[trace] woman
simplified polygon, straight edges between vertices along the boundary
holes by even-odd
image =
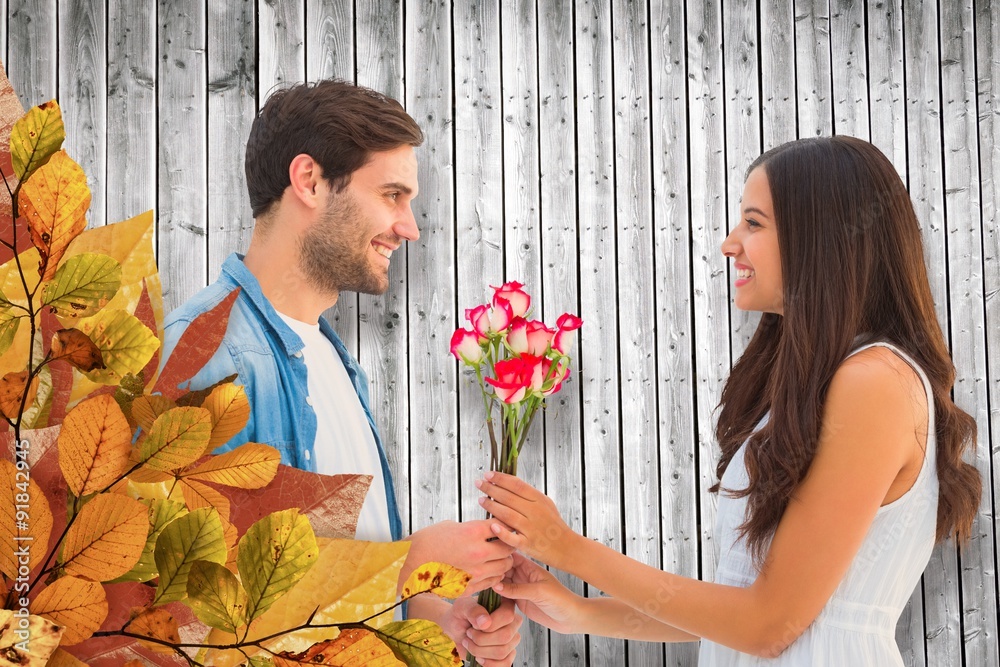
[[[587,599],[572,594],[541,568],[522,557],[497,591],[518,603],[529,617],[560,632],[582,632],[653,641],[702,640],[700,665],[903,665],[894,637],[895,623],[928,561],[934,543],[953,535],[967,539],[982,491],[979,473],[961,457],[975,441],[975,422],[949,398],[955,374],[935,313],[924,263],[920,232],[909,196],[890,162],[872,144],[846,136],[790,142],[763,154],[748,169],[738,223],[721,248],[734,261],[737,308],[764,312],[757,331],[725,384],[716,434],[720,445],[717,539],[721,550],[715,583],[702,582],[651,568],[569,530],[551,500],[518,479],[491,472],[478,485],[485,495],[480,501],[499,521],[492,530],[506,543],[543,562],[577,576],[607,593],[609,598]]]

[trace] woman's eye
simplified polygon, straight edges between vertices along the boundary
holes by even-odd
[[[754,228],[761,227],[761,226],[756,220],[752,219],[747,219],[747,225],[750,227]]]

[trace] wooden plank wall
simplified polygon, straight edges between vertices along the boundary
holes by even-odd
[[[872,140],[890,157],[910,188],[924,230],[934,295],[958,368],[955,399],[977,419],[980,434],[975,462],[987,483],[972,543],[960,553],[952,544],[940,545],[896,632],[907,665],[997,665],[997,502],[1000,441],[1000,240],[995,219],[1000,201],[1000,6],[985,0],[768,0],[754,4],[708,0],[225,0],[0,0],[0,54],[25,106],[58,97],[66,115],[68,151],[86,168],[94,192],[91,224],[119,220],[154,207],[166,307],[175,307],[214,277],[226,254],[246,247],[252,227],[243,185],[242,146],[256,109],[272,88],[284,82],[340,75],[400,98],[426,131],[416,213],[423,235],[393,262],[390,291],[380,297],[345,295],[330,316],[371,374],[375,407],[396,475],[405,520],[415,529],[437,520],[479,517],[472,481],[486,464],[476,392],[447,355],[447,341],[465,309],[486,297],[486,286],[517,278],[525,282],[545,320],[571,310],[585,318],[573,377],[532,435],[522,474],[554,497],[574,527],[641,560],[685,575],[713,577],[714,468],[713,419],[722,383],[757,321],[731,307],[729,267],[717,250],[732,221],[747,164],[764,149],[793,138],[844,132]],[[526,628],[518,665],[693,665],[696,649],[559,635]],[[597,594],[564,576],[574,590]]]

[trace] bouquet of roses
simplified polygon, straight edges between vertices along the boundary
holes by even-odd
[[[577,330],[582,324],[581,318],[566,312],[557,319],[555,329],[538,320],[528,319],[531,300],[520,282],[509,282],[494,288],[492,302],[466,310],[465,315],[470,327],[456,329],[451,340],[451,352],[457,359],[473,368],[482,394],[486,422],[491,444],[490,470],[516,475],[518,456],[535,416],[547,397],[558,391],[569,374],[569,353]],[[499,595],[488,589],[480,594],[480,603],[491,612],[499,605]]]

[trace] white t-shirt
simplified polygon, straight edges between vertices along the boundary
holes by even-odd
[[[325,474],[365,474],[373,477],[359,518],[356,535],[359,540],[387,542],[392,541],[387,499],[380,458],[371,426],[342,360],[331,342],[323,335],[318,324],[310,325],[278,313],[282,319],[306,344],[302,351],[307,370],[308,395],[307,400],[316,414],[317,428],[314,448],[317,472]]]

